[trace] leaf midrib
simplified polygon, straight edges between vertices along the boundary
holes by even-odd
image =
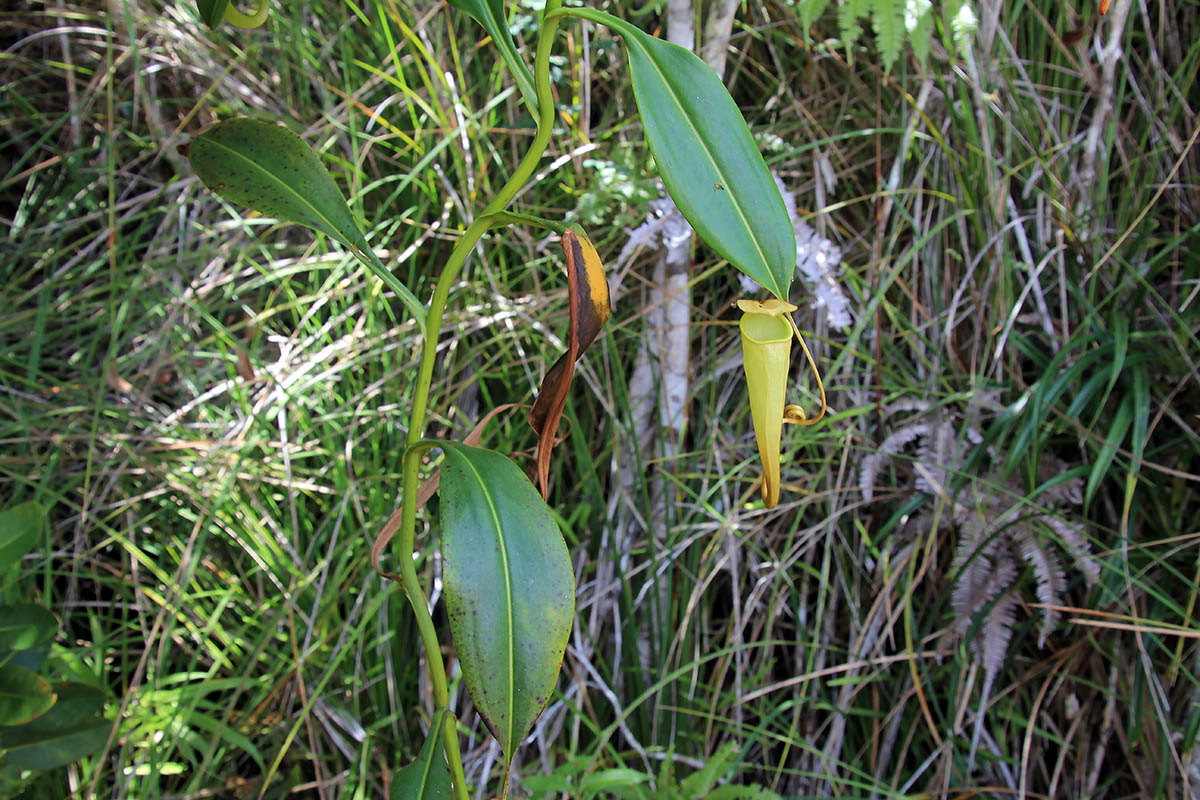
[[[502,744],[507,756],[511,757],[513,730],[515,723],[515,621],[513,611],[513,601],[512,578],[506,541],[501,533],[502,527],[497,509],[482,475],[471,461],[460,454],[463,462],[470,470],[481,488],[481,494],[487,505],[488,512],[492,519],[500,552],[505,594],[505,602],[504,607],[507,619],[508,635],[506,640],[508,659],[508,696],[509,707],[507,715],[508,722],[505,740]]]
[[[626,35],[627,46],[634,45],[644,53],[646,62],[649,63],[662,82],[667,87],[669,96],[697,140],[703,144],[702,150],[706,159],[712,167],[715,174],[722,178],[722,183],[728,186],[736,185],[712,158],[707,140],[703,138],[679,99],[675,86],[669,81],[650,54],[645,44],[631,35]],[[746,230],[751,232],[749,238],[760,258],[773,285],[772,291],[778,296],[782,295],[780,287],[757,237],[751,233],[754,229],[745,210],[735,194],[731,190],[729,198]]]
[[[208,139],[208,143],[234,156],[286,190],[298,200],[299,204],[311,210],[315,216],[327,226],[326,232],[350,246],[354,246],[354,242],[347,237],[331,220],[297,190],[258,162],[234,148],[215,139]],[[293,222],[297,220],[287,220]]]

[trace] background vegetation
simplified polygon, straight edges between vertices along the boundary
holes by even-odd
[[[622,51],[606,33],[571,25],[554,59],[562,126],[543,178],[517,206],[584,223],[613,274],[614,320],[583,362],[568,410],[574,432],[556,458],[552,497],[577,568],[578,614],[557,695],[518,762],[532,796],[657,796],[708,761],[721,780],[793,796],[1198,796],[1200,534],[1197,340],[1200,9],[1195,2],[1117,3],[1103,20],[1092,3],[980,2],[972,47],[957,51],[942,6],[924,64],[903,51],[887,73],[873,39],[841,40],[847,4],[743,3],[729,47],[726,81],[813,232],[840,250],[852,324],[839,327],[799,297],[836,414],[818,428],[786,432],[783,504],[763,510],[731,301],[744,291],[702,246],[694,252],[686,428],[663,425],[628,381],[643,347],[659,363],[645,320],[654,302],[653,253],[617,256],[657,190],[635,117]],[[46,540],[1,587],[5,601],[40,601],[62,615],[61,644],[110,694],[114,734],[101,753],[40,780],[37,797],[384,797],[390,771],[414,755],[428,721],[415,633],[401,594],[368,567],[370,541],[394,507],[418,339],[398,303],[346,255],[307,231],[246,214],[206,192],[174,148],[215,118],[241,113],[285,122],[322,150],[383,257],[419,296],[427,294],[453,234],[516,164],[532,126],[477,26],[441,2],[282,3],[261,31],[201,30],[189,5],[113,0],[103,5],[20,1],[0,14],[0,221],[0,495],[5,505],[35,498],[50,511]],[[452,299],[446,324],[457,334],[443,355],[431,404],[444,436],[461,436],[493,404],[528,401],[568,326],[557,244],[516,228],[485,238]],[[457,687],[468,772],[485,798],[495,786],[498,752]],[[533,438],[519,415],[490,428],[490,447],[521,451]],[[604,9],[657,32],[663,4],[607,3]],[[431,545],[421,568],[436,593],[438,561]],[[436,543],[431,513],[418,542]],[[533,10],[512,20],[527,35]]]

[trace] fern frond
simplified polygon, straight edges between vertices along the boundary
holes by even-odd
[[[1045,452],[1039,459],[1037,467],[1037,473],[1039,488],[1049,486],[1042,490],[1047,500],[1078,506],[1083,504],[1084,481],[1078,477],[1062,481],[1061,475],[1069,470],[1069,465],[1060,459]]]
[[[801,0],[797,5],[797,10],[800,17],[805,37],[809,36],[809,31],[813,24],[817,21],[828,6],[829,0]]]
[[[898,60],[905,41],[905,3],[898,0],[875,0],[872,4],[872,22],[875,35],[876,45],[882,57],[885,73],[890,72],[890,68]]]
[[[870,0],[839,0],[838,14],[839,34],[845,47],[849,48],[856,43],[862,32],[857,20],[868,13]]]
[[[899,452],[908,444],[917,439],[928,434],[931,426],[924,424],[916,424],[903,427],[888,436],[880,445],[878,450],[864,459],[860,468],[860,479],[859,484],[865,498],[869,503],[872,499],[878,472],[883,463],[889,456]]]
[[[1023,560],[1032,567],[1036,580],[1036,592],[1039,602],[1046,606],[1057,606],[1061,595],[1065,589],[1065,576],[1053,551],[1042,546],[1029,525],[1021,523],[1012,526],[1009,530]],[[1051,608],[1045,608],[1042,623],[1039,627],[1038,642],[1039,648],[1043,647],[1047,636],[1058,623],[1059,613]]]
[[[981,623],[974,645],[984,669],[985,676],[984,693],[990,693],[990,688],[1004,661],[1010,643],[1018,598],[1016,592],[1010,591],[1016,572],[1010,553],[1006,550],[1002,550],[984,589],[989,601],[997,597]]]
[[[931,0],[908,0],[904,5],[904,20],[905,28],[909,36],[915,57],[922,66],[926,65],[931,47],[934,17]]]
[[[882,410],[883,416],[888,417],[901,412],[924,412],[929,411],[932,407],[930,402],[914,398],[901,398],[885,405]]]
[[[1010,644],[1017,600],[1016,592],[1009,591],[1015,574],[1011,553],[1005,548],[990,577],[986,589],[991,597],[997,597],[982,623],[979,634],[973,643],[977,658],[983,663],[984,679],[980,694],[980,703],[969,753],[967,771],[972,772],[975,756],[982,734],[991,691]]]
[[[949,629],[955,637],[960,637],[966,632],[977,613],[984,608],[991,598],[989,587],[995,568],[993,557],[997,549],[997,539],[986,540],[988,525],[981,515],[974,514],[960,523],[960,538],[953,562],[957,575],[951,595],[951,603],[956,615]]]
[[[952,0],[945,5],[948,26],[952,32],[952,40],[956,51],[959,56],[965,56],[972,45],[975,34],[978,28],[978,18],[970,0]]]
[[[917,490],[936,495],[941,495],[945,492],[948,473],[958,469],[962,460],[954,426],[944,421],[934,426],[930,435],[924,438],[917,452],[917,459],[925,468],[925,475],[919,470],[915,485]]]
[[[1100,580],[1100,565],[1091,556],[1090,543],[1085,535],[1083,526],[1073,524],[1054,516],[1047,515],[1039,519],[1055,533],[1059,541],[1071,557],[1074,563],[1083,573],[1089,587],[1094,587]]]

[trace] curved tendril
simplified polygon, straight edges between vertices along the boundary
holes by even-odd
[[[826,394],[820,372],[802,334],[790,314],[785,315],[791,327],[800,344],[808,363],[814,374],[819,390],[821,403],[819,412],[815,418],[808,419],[802,407],[795,405],[789,405],[785,407],[783,420],[785,423],[809,426],[816,424],[825,416],[827,409]]]
[[[269,12],[269,0],[257,0],[258,5],[253,14],[247,15],[238,10],[232,2],[225,8],[223,19],[236,27],[251,29],[261,26],[267,19]]]

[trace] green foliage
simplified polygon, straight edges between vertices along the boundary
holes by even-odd
[[[538,105],[532,72],[519,54],[511,33],[505,10],[504,0],[448,0],[450,5],[468,14],[483,27],[500,53],[505,64],[513,74],[530,114],[536,119],[538,115]]]
[[[935,16],[932,0],[837,0],[836,9],[838,35],[843,46],[850,51],[863,35],[861,20],[870,18],[876,47],[879,52],[885,72],[890,72],[900,57],[905,43],[910,44],[917,61],[923,66],[927,64],[934,27]],[[948,30],[952,31],[946,42],[961,55],[977,29],[971,0],[944,0],[943,5]],[[806,37],[829,5],[829,0],[792,0]]]
[[[799,0],[795,4],[806,36],[813,25],[821,16],[827,7],[830,0]]]
[[[60,622],[50,611],[33,603],[0,605],[0,798],[15,797],[36,780],[36,774],[72,764],[105,746],[113,724],[102,715],[107,695],[101,688],[65,679],[66,672],[46,660]],[[0,563],[0,573],[32,550],[41,528],[43,513],[40,505],[30,502],[0,512],[0,539],[7,564]]]
[[[907,31],[905,23],[907,0],[903,4],[895,0],[874,0],[871,10],[871,17],[875,38],[875,42],[882,58],[885,71],[890,71],[900,56],[904,44]]]
[[[428,736],[415,760],[397,772],[393,779],[391,790],[391,800],[450,800],[453,796],[450,776],[441,746],[447,712],[443,710],[435,714]]]
[[[656,195],[652,181],[640,170],[633,168],[630,150],[625,150],[615,159],[583,159],[582,168],[592,179],[588,189],[577,196],[577,212],[580,220],[586,225],[593,226],[621,221],[640,221],[641,209]]]
[[[359,228],[343,196],[317,155],[295,134],[283,126],[242,118],[218,123],[193,138],[187,149],[188,158],[202,181],[212,190],[229,200],[283,220],[300,224],[329,235],[351,250],[399,296],[418,323],[424,325],[425,309],[409,289],[378,260]]]
[[[1113,12],[1003,3],[992,49],[975,42],[978,77],[961,68],[945,2],[921,17],[952,56],[884,75],[878,49],[828,52],[838,29],[834,7],[812,23],[813,48],[778,6],[740,5],[728,81],[755,131],[784,144],[768,160],[795,193],[799,216],[845,253],[833,275],[849,296],[854,325],[834,330],[796,285],[797,318],[830,376],[834,421],[806,435],[784,429],[782,504],[769,512],[756,501],[754,442],[737,364],[736,276],[703,245],[691,252],[687,427],[682,436],[660,423],[654,395],[630,381],[642,349],[658,364],[651,328],[655,258],[645,250],[618,264],[621,230],[591,231],[617,290],[611,326],[582,361],[565,413],[573,431],[552,466],[553,503],[578,577],[578,623],[559,687],[518,758],[522,783],[579,762],[563,793],[598,775],[646,794],[680,783],[732,740],[742,753],[714,792],[759,784],[784,797],[895,796],[945,788],[1052,796],[1183,796],[1200,729],[1195,668],[1197,473],[1197,282],[1193,147],[1196,7],[1151,5],[1129,17],[1111,87],[1118,116],[1099,130],[1093,180],[1082,177],[1104,72],[1063,39],[1077,28],[1108,43]],[[198,183],[174,147],[218,116],[281,119],[319,149],[377,255],[423,300],[462,231],[516,169],[533,129],[500,56],[474,21],[446,5],[397,2],[274,4],[270,31],[207,37],[183,9],[155,18],[146,4],[72,4],[65,26],[56,13],[8,15],[0,173],[1,494],[48,508],[33,551],[1,575],[6,603],[34,600],[63,614],[63,628],[37,671],[54,683],[97,680],[132,698],[108,754],[34,777],[37,796],[260,796],[385,797],[386,775],[421,752],[434,710],[414,614],[368,567],[370,539],[396,508],[420,339],[399,301],[342,247],[315,247],[308,232],[238,212]],[[525,400],[560,349],[540,337],[567,330],[560,255],[540,232],[486,232],[450,289],[428,400],[429,432],[457,438],[492,404]],[[553,43],[557,170],[521,191],[514,210],[563,218],[601,181],[571,154],[635,167],[644,144],[620,39],[576,27]],[[961,647],[945,644],[963,529],[952,509],[995,531],[1005,513],[1061,561],[1063,614],[1044,638],[1038,569],[1014,553],[1015,572],[993,597],[1011,599],[1011,637],[987,699],[972,649],[987,611],[971,621]],[[857,469],[896,425],[950,423],[965,449],[1012,470],[942,462],[932,436],[889,457],[870,503],[857,487]],[[449,680],[472,791],[499,794],[495,750],[454,671]],[[416,516],[416,577],[437,588],[438,499]],[[530,446],[527,424],[517,413],[489,425],[486,445],[503,453]],[[1066,559],[1067,524],[1090,545],[1101,580],[1095,587]],[[1096,477],[1088,509],[1049,498],[1064,479]],[[906,490],[940,465],[962,489],[952,496]],[[658,33],[655,8],[597,5]],[[1122,412],[1130,421],[1107,466],[1098,463]],[[983,723],[974,767],[967,762],[976,719]],[[516,38],[531,61],[536,25]],[[1050,478],[1037,468],[1052,455],[1065,464]],[[965,437],[971,426],[989,434],[981,447]],[[1071,376],[1051,403],[1056,371]]]
[[[542,797],[564,795],[582,800],[596,800],[609,797],[628,798],[632,800],[693,800],[698,797],[707,800],[781,800],[778,795],[758,785],[738,786],[727,782],[737,770],[739,750],[737,743],[729,742],[716,751],[700,769],[678,778],[672,754],[667,753],[657,776],[626,767],[588,771],[586,762],[579,760],[566,762],[551,775],[529,777],[525,781],[526,788]]]
[[[22,556],[32,550],[42,533],[42,522],[44,514],[36,503],[27,502],[0,512],[0,576],[19,566]]]
[[[441,487],[443,507],[441,531],[447,611],[465,679],[475,705],[509,759],[551,698],[574,617],[574,578],[568,552],[550,510],[522,471],[504,455],[488,450],[446,442]]]
[[[978,28],[978,19],[971,0],[947,0],[945,10],[946,20],[951,32],[950,40],[959,56],[965,56],[971,45],[972,40]]]
[[[839,35],[845,47],[849,48],[854,45],[861,36],[862,30],[858,23],[858,21],[869,14],[871,7],[871,0],[838,0],[837,12]]]
[[[646,34],[628,23],[603,15],[575,9],[576,14],[610,25],[626,41],[632,80],[645,134],[662,179],[679,209],[708,245],[742,272],[781,299],[786,299],[795,269],[795,238],[780,193],[740,112],[711,68],[688,50]]]
[[[197,0],[196,5],[201,21],[211,28],[216,29],[223,21],[226,10],[230,3],[230,0]]]
[[[904,6],[904,22],[905,30],[909,36],[914,55],[919,63],[923,65],[927,63],[931,47],[932,35],[934,28],[934,18],[932,0],[908,0]]]

